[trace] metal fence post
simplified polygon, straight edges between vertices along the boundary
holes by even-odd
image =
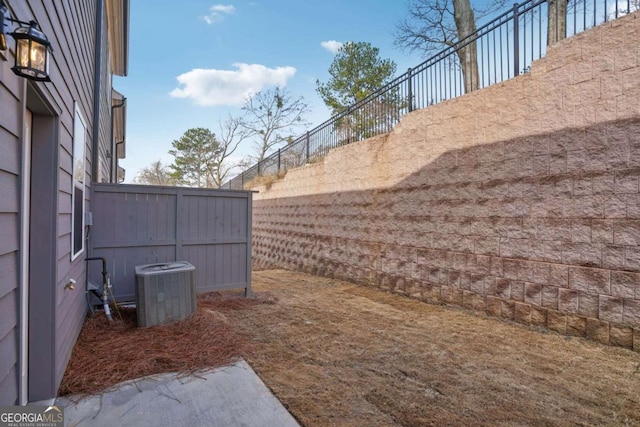
[[[408,100],[407,98],[408,110],[409,112],[413,111],[413,100],[412,79],[412,69],[413,68],[409,67],[407,72],[408,80],[407,79],[408,85],[407,94]]]
[[[306,133],[306,163],[309,163],[310,153],[310,135],[308,130]]]
[[[519,4],[514,2],[513,8],[513,12],[514,18],[513,16],[514,33],[513,31],[514,37],[514,76],[519,76],[519,16]]]
[[[281,168],[281,150],[279,147],[278,152],[278,172],[280,172]]]

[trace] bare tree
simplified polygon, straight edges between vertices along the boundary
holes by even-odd
[[[566,38],[567,21],[566,20],[567,8],[568,0],[548,0],[548,18],[547,45],[550,45],[565,38]]]
[[[237,149],[240,143],[247,139],[251,134],[244,126],[242,118],[234,117],[229,115],[224,121],[219,122],[219,132],[217,136],[219,147],[215,157],[213,161],[214,165],[212,178],[214,187],[220,188],[233,168],[242,168],[245,163],[244,159],[237,162],[230,162],[230,158]]]
[[[462,67],[465,89],[465,94],[479,88],[479,74],[478,70],[476,42],[474,40],[457,51],[458,56]],[[469,0],[452,0],[454,8],[454,19],[456,26],[458,40],[462,40],[469,35],[476,33],[475,15]]]
[[[174,180],[168,167],[162,164],[161,159],[156,161],[152,162],[150,166],[144,168],[138,173],[134,179],[134,183],[146,185],[153,185],[172,186],[176,184],[175,180]]]
[[[284,88],[277,87],[266,91],[259,92],[248,99],[242,108],[246,114],[240,125],[252,136],[256,137],[256,161],[261,162],[269,152],[279,145],[284,143],[290,138],[301,132],[304,127],[309,124],[303,118],[310,110],[302,97],[295,98]]]
[[[408,16],[396,24],[396,30],[394,34],[396,46],[411,51],[422,51],[428,56],[434,55],[445,47],[450,47],[471,34],[476,32],[476,17],[482,17],[491,12],[496,10],[505,4],[506,0],[494,0],[486,8],[482,9],[472,7],[470,0],[408,0]],[[469,92],[478,89],[480,80],[478,71],[476,42],[472,41],[459,49],[457,53],[463,75],[465,92]]]

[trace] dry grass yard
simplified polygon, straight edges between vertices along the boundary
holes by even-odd
[[[279,269],[253,272],[254,299],[246,300],[229,293],[200,295],[198,315],[181,323],[160,327],[137,329],[133,318],[114,328],[96,316],[86,322],[61,388],[67,393],[96,392],[99,387],[153,373],[172,371],[195,371],[243,356],[301,424],[311,426],[640,426],[640,355],[629,350],[605,346],[579,338],[571,338],[475,314],[456,308],[430,305],[375,289]],[[117,344],[119,352],[95,352],[97,338],[107,346]],[[117,357],[101,361],[101,353]],[[86,367],[109,366],[109,370],[90,369]],[[88,377],[88,373],[103,372],[100,377]],[[205,344],[208,351],[192,352]],[[174,342],[170,346],[157,343]]]
[[[271,296],[277,303],[256,305],[244,310],[224,311],[223,315],[251,336],[256,348],[246,358],[264,381],[298,420],[305,426],[440,426],[481,425],[494,426],[555,425],[640,425],[640,354],[625,349],[608,347],[578,338],[571,338],[469,313],[457,308],[430,305],[370,288],[289,271],[273,270],[254,272],[254,290]]]

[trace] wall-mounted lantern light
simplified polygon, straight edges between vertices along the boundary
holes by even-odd
[[[49,66],[50,52],[52,51],[51,44],[45,34],[41,31],[37,22],[35,21],[26,22],[13,19],[9,16],[8,9],[2,0],[0,0],[0,50],[7,50],[5,31],[6,22],[12,22],[22,25],[9,34],[16,40],[15,65],[11,68],[16,75],[32,80],[39,81],[50,81],[49,72]]]

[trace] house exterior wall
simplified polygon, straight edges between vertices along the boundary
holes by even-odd
[[[111,161],[108,154],[112,152],[111,129],[112,125],[111,118],[112,94],[111,96],[112,82],[111,65],[109,61],[109,49],[103,49],[101,53],[101,75],[100,80],[101,84],[100,91],[100,117],[99,132],[98,175],[92,182],[110,182],[110,173]],[[105,17],[103,21],[101,40],[102,46],[108,46],[108,23]]]
[[[331,152],[323,161],[288,171],[284,178],[254,189],[254,265],[291,268],[372,285],[429,302],[455,304],[501,317],[640,351],[640,70],[639,57],[640,13],[634,13],[550,46],[546,57],[534,63],[529,74],[408,114],[390,134],[343,146]]]
[[[21,141],[22,135],[21,106],[22,86],[18,79],[13,79],[9,64],[0,51],[0,103],[2,111],[0,115],[0,195],[0,266],[0,345],[0,402],[9,403],[15,400],[18,390],[17,376],[18,352],[18,314],[17,310],[19,275],[19,224]]]
[[[21,187],[22,169],[23,125],[24,111],[35,98],[48,106],[53,115],[46,137],[53,143],[51,176],[43,176],[44,172],[32,171],[32,194],[38,194],[43,182],[52,187],[51,202],[54,210],[51,222],[31,231],[35,245],[39,246],[38,233],[42,233],[42,241],[52,243],[47,259],[31,259],[32,270],[40,265],[52,273],[47,282],[32,283],[30,287],[30,338],[33,360],[39,360],[36,352],[41,355],[41,363],[29,363],[29,401],[54,397],[86,313],[84,298],[85,272],[84,253],[71,262],[72,160],[75,104],[86,123],[85,182],[91,183],[93,137],[94,62],[96,23],[96,7],[103,3],[95,0],[52,1],[46,0],[5,0],[12,17],[25,21],[36,20],[51,42],[54,50],[51,56],[49,83],[33,83],[14,75],[10,68],[13,64],[13,39],[9,36],[10,49],[0,53],[0,221],[0,404],[16,404],[19,400],[19,329],[21,276],[20,225],[22,215],[20,201],[24,194]],[[99,161],[105,163],[106,151],[110,146],[109,134],[106,130],[110,125],[111,80],[108,61],[103,61],[101,71],[106,78],[102,89],[100,151]],[[90,212],[89,187],[85,192],[85,209]],[[75,290],[64,289],[70,278],[76,281]],[[34,113],[34,129],[40,121],[38,113]],[[33,206],[32,212],[40,206]],[[40,247],[40,253],[47,249]]]

